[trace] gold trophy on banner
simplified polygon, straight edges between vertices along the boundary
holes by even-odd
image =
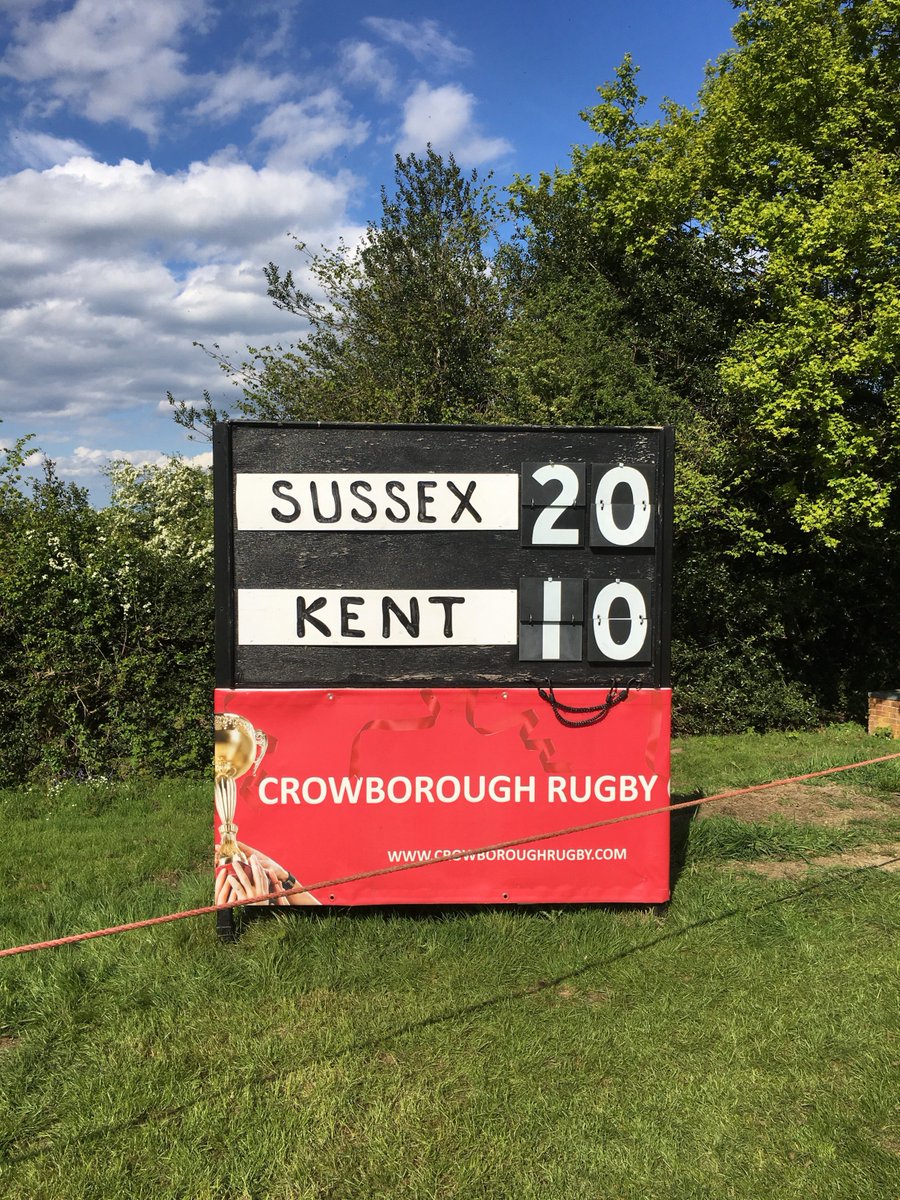
[[[238,827],[234,822],[237,799],[236,780],[252,769],[255,774],[269,745],[265,733],[255,729],[251,722],[241,715],[229,713],[216,713],[214,717],[214,749],[215,805],[221,823],[219,830],[221,839],[217,852],[217,863],[227,865],[236,861],[246,865],[249,861],[237,844],[236,835]]]

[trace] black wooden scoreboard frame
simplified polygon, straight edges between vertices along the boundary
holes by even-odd
[[[674,431],[671,426],[642,428],[312,423],[229,421],[214,426],[216,687],[227,689],[535,686],[607,688],[615,683],[656,689],[670,687],[672,528],[674,480]],[[445,634],[466,597],[486,588],[516,589],[519,636],[516,644],[415,644],[376,644],[358,632],[365,591],[389,606],[391,589],[402,589],[405,600],[385,609],[385,628],[411,629],[411,592],[428,614],[443,616]],[[237,602],[242,589],[292,589],[306,594],[297,630],[327,632],[318,644],[240,645]],[[650,632],[637,658],[619,661],[600,652],[590,633],[598,608],[622,622],[622,584],[644,609]],[[277,528],[239,529],[236,517],[236,481],[240,475],[274,476],[270,501],[280,523]],[[514,475],[518,483],[519,528],[484,528],[484,502],[493,477]],[[554,613],[560,657],[547,662],[540,650],[542,586],[558,579],[562,608]],[[323,478],[317,528],[291,528],[302,507],[290,478]],[[651,510],[633,544],[611,544],[603,531],[634,523],[638,500]],[[377,495],[365,481],[394,474],[408,482]],[[395,527],[369,530],[366,526],[388,499]],[[431,515],[451,501],[449,523]],[[599,593],[614,582],[612,601],[600,602]],[[317,590],[329,594],[331,608],[313,597]],[[545,535],[564,539],[546,544],[528,544]],[[340,505],[345,524],[334,527]]]

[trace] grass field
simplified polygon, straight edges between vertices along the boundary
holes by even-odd
[[[713,816],[713,804],[691,825],[673,901],[665,913],[583,908],[417,915],[388,912],[252,920],[237,945],[217,945],[211,916],[0,962],[0,1191],[8,1200],[110,1197],[209,1200],[353,1200],[357,1197],[606,1200],[703,1198],[889,1200],[900,1192],[898,1097],[898,875],[860,863],[900,843],[900,769],[896,762],[768,797],[766,814]],[[0,795],[3,847],[2,945],[34,940],[206,903],[209,898],[210,787],[165,780],[155,784],[84,784],[51,791],[10,791]],[[692,739],[675,744],[675,785],[684,797],[890,752],[900,746],[842,726],[819,734]]]

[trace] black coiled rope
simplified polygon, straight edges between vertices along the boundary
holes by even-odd
[[[606,700],[598,705],[580,707],[565,704],[556,697],[551,683],[548,679],[546,689],[538,685],[537,690],[541,699],[549,703],[557,720],[566,728],[582,728],[596,725],[605,719],[613,707],[628,699],[632,685],[637,681],[629,680],[622,686],[615,678],[611,683]],[[590,714],[579,720],[572,719],[572,714]]]

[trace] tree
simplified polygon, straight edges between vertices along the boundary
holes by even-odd
[[[481,183],[475,170],[466,178],[451,155],[445,160],[429,147],[424,156],[396,157],[394,194],[381,190],[381,221],[371,223],[358,247],[343,245],[311,255],[302,241],[296,247],[308,259],[305,272],[315,286],[305,291],[293,273],[270,263],[265,271],[269,295],[278,308],[296,315],[308,327],[305,336],[291,347],[250,348],[250,359],[237,368],[213,349],[213,355],[244,394],[236,406],[241,415],[260,418],[437,421],[483,419],[494,399],[496,342],[506,316],[503,288],[492,258],[502,211],[491,185]],[[177,407],[176,419],[192,428],[198,424],[187,405]],[[204,418],[217,416],[207,395]]]
[[[571,168],[542,176],[536,184],[519,179],[514,186],[516,210],[522,222],[516,309],[508,329],[515,394],[525,393],[526,402],[553,415],[568,414],[585,423],[676,423],[679,427],[679,518],[683,525],[723,525],[730,541],[748,518],[737,502],[722,506],[722,494],[728,490],[727,451],[735,426],[717,369],[749,307],[725,243],[692,220],[685,187],[670,183],[668,136],[679,142],[691,114],[666,104],[664,122],[640,123],[639,114],[645,100],[637,86],[637,69],[627,55],[614,80],[599,87],[600,103],[581,115],[597,137],[593,144],[573,149]]]
[[[573,155],[572,169],[556,176],[555,190],[576,195],[588,210],[594,229],[611,229],[627,255],[651,257],[672,240],[692,234],[710,245],[748,307],[717,365],[725,416],[738,433],[733,474],[740,493],[756,511],[757,548],[786,551],[797,528],[832,549],[850,529],[883,527],[895,498],[900,418],[896,379],[900,344],[900,156],[900,38],[897,0],[743,0],[734,30],[735,48],[721,57],[709,73],[694,111],[667,104],[659,121],[640,123],[633,72],[628,62],[587,118],[601,138]]]
[[[729,408],[737,418],[731,470],[762,542],[777,557],[763,573],[770,578],[771,609],[784,628],[780,659],[788,675],[808,681],[826,709],[859,712],[868,687],[891,686],[900,668],[893,597],[900,585],[900,394],[896,377],[900,354],[900,7],[895,0],[746,0],[734,29],[735,49],[721,58],[701,90],[698,114],[670,141],[671,174],[690,195],[692,217],[722,240],[741,269],[741,287],[752,305],[721,361],[719,373]]]
[[[900,426],[897,368],[900,357],[900,131],[900,10],[895,1],[759,0],[745,5],[734,31],[738,50],[724,57],[705,87],[695,155],[699,214],[757,267],[752,276],[757,318],[745,326],[722,365],[722,378],[734,400],[749,414],[757,443],[747,465],[772,470],[777,496],[801,527],[833,547],[852,526],[883,527],[895,494]]]

